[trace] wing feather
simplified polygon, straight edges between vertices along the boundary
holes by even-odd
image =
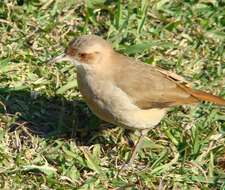
[[[116,53],[113,70],[114,68],[115,70],[114,80],[117,86],[123,90],[132,100],[136,105],[142,109],[157,108],[162,108],[167,107],[184,104],[188,104],[195,103],[199,101],[199,99],[191,95],[191,93],[188,93],[187,88],[189,88],[186,81],[181,77],[175,74],[165,70],[149,65],[143,63],[139,61],[135,61],[132,59]],[[186,88],[182,88],[183,85]]]

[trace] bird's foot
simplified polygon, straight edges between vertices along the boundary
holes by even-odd
[[[116,176],[120,175],[122,171],[124,174],[124,172],[128,172],[132,170],[133,170],[134,167],[131,166],[134,166],[128,163],[123,163],[125,164],[120,165],[118,169],[118,172]]]
[[[130,162],[126,163],[125,163],[120,166],[119,165],[119,169],[117,175],[118,176],[119,174],[126,172],[124,173],[131,172],[139,172],[144,170],[150,166],[145,164],[147,163],[135,163],[137,164],[133,163],[128,163]]]
[[[124,170],[128,170],[126,171],[133,169],[134,167],[133,166],[135,165],[128,163],[126,163],[122,165],[120,169],[121,171]]]

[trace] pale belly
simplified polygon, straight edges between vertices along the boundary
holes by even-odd
[[[159,122],[165,114],[165,110],[157,109],[142,110],[132,103],[132,100],[120,89],[115,86],[112,82],[103,80],[95,75],[87,75],[87,71],[80,69],[77,73],[78,86],[81,93],[87,104],[93,113],[97,115],[101,119],[105,121],[123,126],[129,128],[134,129],[142,129],[151,128],[158,124]]]

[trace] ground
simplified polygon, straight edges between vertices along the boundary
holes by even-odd
[[[0,124],[0,189],[161,189],[225,189],[225,150],[224,146],[225,138],[225,109],[209,103],[202,103],[197,105],[172,108],[157,128],[149,132],[148,136],[145,140],[144,149],[139,153],[133,170],[119,172],[119,168],[129,157],[133,144],[137,139],[137,134],[103,122],[94,116],[88,108],[80,95],[76,81],[76,71],[73,65],[66,62],[50,65],[46,61],[63,52],[69,41],[75,37],[84,34],[96,34],[112,42],[115,49],[124,54],[137,58],[148,64],[156,65],[174,72],[184,77],[194,88],[204,90],[225,98],[225,0],[192,0],[178,1],[160,0],[156,1],[148,0],[121,1],[97,0],[78,1],[66,0],[6,0],[0,2]]]

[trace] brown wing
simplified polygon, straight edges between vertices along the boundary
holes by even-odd
[[[116,70],[116,75],[114,75],[114,79],[118,87],[120,88],[130,96],[135,104],[139,107],[143,109],[156,108],[160,108],[178,105],[195,103],[199,101],[199,99],[188,92],[189,87],[188,87],[186,82],[181,77],[177,75],[153,66],[142,63],[143,62],[134,61],[130,58],[123,56],[119,54],[116,54],[116,61],[113,68]]]

